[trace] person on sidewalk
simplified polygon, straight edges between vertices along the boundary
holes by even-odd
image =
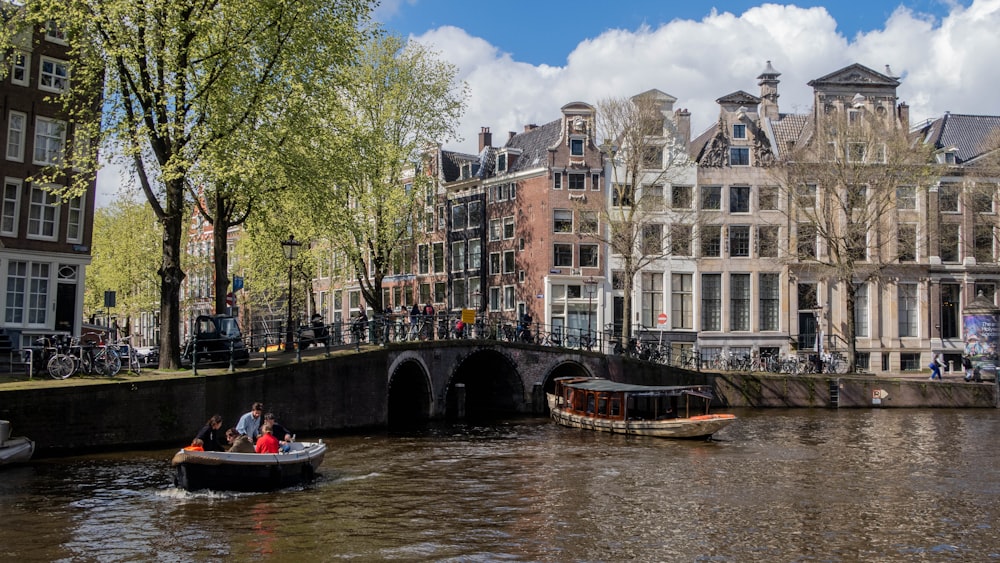
[[[964,380],[968,382],[972,381],[974,374],[974,368],[970,356],[966,354],[962,356],[962,364],[964,372]]]
[[[929,366],[931,369],[931,373],[930,380],[939,379],[937,380],[942,380],[941,371],[940,369],[941,365],[941,361],[940,354],[935,354],[932,356],[932,360]]]

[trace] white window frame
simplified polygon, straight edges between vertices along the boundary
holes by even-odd
[[[23,189],[23,180],[7,177],[5,179],[2,194],[0,194],[0,235],[11,236],[17,236],[19,226],[20,196]],[[9,228],[4,227],[9,223]]]
[[[36,120],[33,156],[32,160],[33,164],[45,166],[61,164],[66,144],[66,122],[60,120],[39,116]]]
[[[70,86],[70,74],[68,62],[63,60],[45,56],[40,56],[39,63],[38,88],[43,91],[57,93],[61,93],[67,90]],[[46,70],[47,65],[51,66],[50,70]]]
[[[570,152],[570,156],[575,156],[577,157],[584,156],[585,152],[585,138],[581,136],[579,137],[571,137],[569,141]],[[578,152],[575,150],[578,145],[579,150]]]
[[[11,83],[15,85],[24,86],[30,86],[31,53],[17,52],[12,55],[11,72]]]
[[[68,45],[66,38],[65,33],[59,26],[57,22],[53,20],[46,21],[45,32],[45,40],[54,43],[62,45]]]
[[[47,186],[32,184],[29,190],[29,208],[27,238],[38,240],[56,240],[59,233],[59,220],[60,210],[59,197],[44,188]],[[46,233],[46,226],[51,227],[51,233]]]
[[[6,159],[11,161],[20,162],[24,162],[25,145],[28,116],[23,112],[11,110],[8,114],[8,127],[7,136]],[[20,128],[15,128],[15,122],[20,122]]]
[[[70,200],[66,205],[67,211],[67,231],[66,240],[70,243],[81,243],[83,239],[84,221],[84,216],[85,212],[84,205],[84,199],[82,196]]]

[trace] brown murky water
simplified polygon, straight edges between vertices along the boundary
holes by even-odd
[[[514,420],[482,426],[440,426],[412,435],[333,436],[321,479],[309,487],[268,494],[189,493],[170,487],[169,451],[141,452],[44,461],[0,471],[0,540],[5,560],[119,561],[266,560],[531,561],[982,561],[1000,559],[1000,449],[1000,412],[989,410],[736,410],[740,419],[710,443],[629,438],[558,427],[543,419]]]

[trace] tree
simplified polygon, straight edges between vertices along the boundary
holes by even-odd
[[[133,167],[142,191],[163,228],[160,269],[161,368],[179,367],[180,288],[184,277],[180,253],[185,234],[191,173],[212,149],[239,141],[258,130],[250,125],[268,120],[272,113],[279,112],[288,93],[325,81],[341,65],[349,61],[362,32],[359,24],[368,16],[369,2],[363,0],[274,2],[263,0],[211,0],[204,2],[165,0],[36,0],[32,4],[43,18],[59,21],[74,42],[73,90],[105,84],[104,133],[114,139]]]
[[[668,212],[665,207],[669,193],[677,183],[695,186],[696,169],[688,153],[688,142],[680,131],[671,109],[674,98],[654,89],[631,98],[607,98],[597,102],[597,129],[604,139],[601,149],[611,164],[611,201],[601,209],[607,230],[595,236],[607,245],[621,277],[614,282],[623,290],[623,323],[620,342],[625,348],[631,337],[632,301],[636,273],[671,253],[671,232],[679,245],[685,235],[679,227],[690,226],[694,216],[690,204],[686,211],[677,201]]]
[[[286,201],[295,226],[296,234],[308,240],[329,239],[332,252],[345,256],[367,304],[377,311],[382,311],[382,280],[390,272],[393,257],[413,244],[417,199],[434,180],[425,174],[412,172],[419,170],[427,148],[452,137],[466,97],[466,88],[455,83],[456,67],[437,59],[434,52],[423,46],[391,35],[372,38],[363,48],[356,66],[345,69],[339,85],[316,93],[310,100],[315,113],[299,131],[305,138],[288,143],[291,155],[285,159],[287,179],[299,189],[289,192]]]
[[[912,198],[936,180],[936,170],[933,161],[933,147],[911,139],[906,128],[891,112],[834,111],[815,111],[802,138],[775,171],[784,176],[778,183],[783,188],[789,231],[793,234],[787,259],[793,275],[826,281],[842,295],[844,313],[838,330],[847,349],[848,371],[856,370],[856,346],[855,305],[859,286],[870,281],[883,281],[893,273],[915,268],[917,231],[900,222],[899,202]]]
[[[157,302],[160,291],[156,263],[162,232],[150,206],[123,197],[111,205],[97,210],[94,219],[92,246],[92,263],[87,270],[84,304],[85,314],[94,314],[104,306],[104,291],[116,291],[116,309],[120,317],[126,318],[125,327],[129,331],[130,320],[142,312],[153,310]]]

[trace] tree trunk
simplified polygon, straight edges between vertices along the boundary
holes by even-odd
[[[220,206],[226,203],[221,197],[216,196],[215,215],[213,222],[213,254],[214,276],[215,308],[216,314],[225,314],[227,310],[226,298],[228,293],[229,284],[228,267],[228,237],[229,219],[228,212]]]
[[[185,223],[184,188],[183,179],[174,179],[166,183],[165,206],[163,220],[162,264],[158,272],[161,278],[160,324],[160,369],[178,369],[180,365],[180,304],[179,297],[182,283],[185,276],[180,264],[182,234]]]
[[[856,360],[856,328],[855,321],[856,287],[851,279],[840,281],[845,285],[846,305],[847,316],[846,314],[845,332],[843,336],[846,344],[846,357],[848,373],[854,373],[857,371]]]

